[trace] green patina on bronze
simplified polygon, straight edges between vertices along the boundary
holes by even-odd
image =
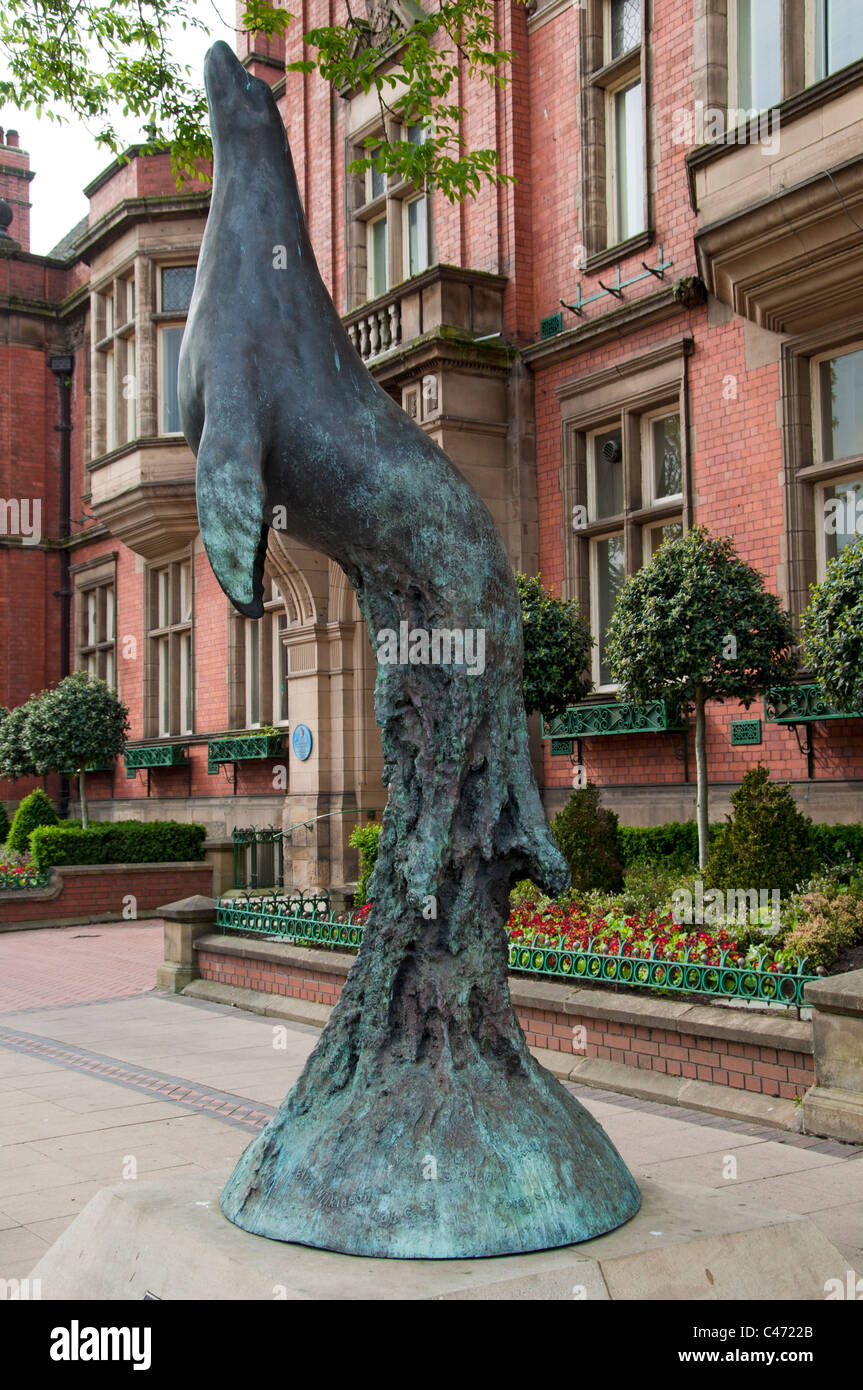
[[[374,645],[381,629],[485,631],[484,673],[443,665],[379,665],[374,707],[382,732],[388,800],[371,892],[374,904],[359,956],[307,1067],[273,1120],[245,1152],[222,1195],[222,1209],[235,1224],[260,1235],[361,1255],[424,1258],[500,1255],[578,1242],[615,1228],[639,1209],[638,1188],[600,1125],[530,1055],[509,999],[505,926],[509,886],[526,875],[556,893],[569,881],[566,866],[550,835],[531,770],[521,686],[521,617],[514,577],[489,511],[447,458],[371,378],[348,339],[314,262],[283,125],[267,85],[247,74],[225,44],[214,46],[205,68],[216,152],[213,197],[182,354],[180,383],[184,430],[198,457],[197,491],[202,536],[217,579],[239,612],[260,617],[267,528],[286,509],[288,533],[341,564],[354,587]]]

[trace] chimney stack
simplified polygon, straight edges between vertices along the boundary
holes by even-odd
[[[19,132],[8,128],[5,133],[0,129],[0,196],[12,209],[14,220],[14,238],[25,253],[30,251],[30,216],[29,185],[35,175],[30,169],[29,154],[20,148]]]

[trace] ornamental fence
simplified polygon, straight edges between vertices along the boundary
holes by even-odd
[[[539,947],[509,942],[509,967],[516,971],[579,982],[649,989],[719,999],[802,1007],[805,1003],[804,986],[819,977],[805,972],[805,960],[798,958],[796,970],[787,971],[729,964],[724,952],[716,964],[693,960],[688,950],[680,960],[669,960],[657,955],[655,946],[649,954],[619,955],[601,951]],[[333,914],[327,893],[305,894],[299,892],[219,900],[215,925],[222,930],[291,941],[297,944],[359,947],[366,928],[359,911],[340,918]]]

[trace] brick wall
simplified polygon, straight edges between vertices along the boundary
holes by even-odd
[[[13,930],[21,927],[67,925],[97,920],[114,921],[129,920],[148,915],[164,904],[197,894],[208,896],[212,893],[212,868],[206,862],[144,865],[64,866],[54,870],[50,888],[41,890],[0,891],[0,930]]]
[[[589,1057],[694,1080],[698,1080],[788,1099],[801,1094],[814,1083],[814,1061],[806,1053],[736,1040],[712,1038],[660,1028],[521,1006],[516,1009],[529,1045]]]

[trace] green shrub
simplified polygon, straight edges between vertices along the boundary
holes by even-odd
[[[359,850],[360,874],[354,900],[355,907],[363,907],[367,901],[368,883],[377,860],[381,827],[378,823],[371,822],[364,825],[355,826],[348,843]]]
[[[554,819],[550,828],[570,868],[573,890],[599,889],[613,892],[622,887],[623,878],[617,814],[600,805],[600,789],[589,780],[585,787],[574,790],[567,805]]]
[[[15,852],[25,854],[30,847],[29,835],[38,827],[56,826],[58,819],[52,803],[42,789],[36,789],[22,800],[15,813],[8,836],[8,847]]]
[[[807,968],[811,971],[820,966],[827,967],[833,963],[841,950],[863,943],[863,899],[844,892],[832,899],[822,893],[814,892],[806,895],[801,901],[801,915],[797,924],[785,937],[784,946],[807,960]]]
[[[782,894],[790,894],[799,883],[811,875],[816,865],[811,833],[813,823],[799,811],[787,784],[771,784],[767,767],[760,764],[746,773],[740,786],[732,796],[732,814],[720,828],[712,843],[705,872],[707,887],[778,890]]]
[[[9,820],[4,806],[0,802],[0,845],[5,844],[9,831]]]
[[[75,823],[42,827],[33,833],[31,844],[33,861],[38,868],[75,864],[152,863],[194,861],[204,859],[203,845],[206,838],[206,828],[200,825],[166,821],[145,822],[128,820],[115,822],[97,822],[84,829]]]

